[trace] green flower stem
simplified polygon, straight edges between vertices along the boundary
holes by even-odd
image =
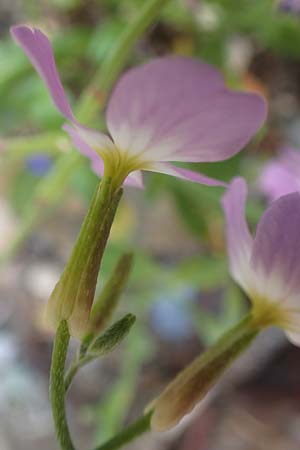
[[[122,447],[126,444],[134,440],[146,432],[150,430],[151,412],[139,418],[139,419],[128,427],[124,429],[111,439],[105,443],[94,449],[96,450],[116,450]]]
[[[57,330],[54,342],[50,375],[50,398],[53,416],[57,437],[62,450],[76,450],[71,439],[66,418],[65,401],[64,376],[65,364],[70,336],[67,323],[66,321],[61,321]]]
[[[79,369],[93,360],[97,358],[97,356],[91,355],[87,355],[74,361],[71,365],[67,372],[64,380],[65,392],[68,390],[75,376],[79,370]]]

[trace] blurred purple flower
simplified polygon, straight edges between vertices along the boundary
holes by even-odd
[[[30,157],[26,159],[26,165],[30,172],[35,175],[40,177],[44,175],[51,169],[52,163],[51,159],[46,155],[42,154],[37,154]]]
[[[300,190],[300,149],[284,148],[278,158],[271,161],[264,168],[259,178],[259,185],[262,191],[267,197],[271,201],[276,199],[283,195]]]
[[[279,10],[286,12],[295,13],[297,14],[300,13],[300,0],[279,0],[279,4],[278,6]]]
[[[119,185],[125,182],[137,186],[142,186],[141,170],[164,173],[203,184],[225,186],[222,182],[174,165],[169,162],[212,162],[228,159],[244,147],[266,118],[266,106],[264,100],[256,94],[235,92],[227,89],[221,76],[215,69],[203,62],[181,57],[171,57],[161,58],[131,70],[121,77],[114,90],[108,103],[106,117],[109,136],[82,126],[75,118],[63,89],[56,67],[53,52],[48,38],[39,30],[24,26],[14,26],[10,32],[23,49],[46,84],[57,108],[72,124],[63,126],[71,137],[74,145],[91,160],[93,170],[100,175],[105,171],[109,175],[113,175]]]
[[[276,325],[284,329],[289,339],[295,344],[300,346],[300,300],[299,295],[300,285],[300,194],[296,192],[284,196],[273,202],[263,215],[257,226],[255,238],[251,236],[246,222],[245,211],[245,206],[247,195],[247,186],[244,178],[236,178],[231,183],[226,193],[223,197],[222,203],[226,219],[226,232],[231,274],[234,279],[244,290],[251,300],[253,306],[252,315],[262,321],[262,325]]]

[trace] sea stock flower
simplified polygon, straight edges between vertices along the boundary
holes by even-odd
[[[69,122],[64,128],[69,134],[75,147],[90,159],[94,171],[100,175],[104,174],[112,176],[116,187],[125,183],[142,187],[142,171],[150,171],[168,174],[180,178],[212,186],[225,186],[222,182],[184,168],[177,167],[173,162],[212,162],[228,159],[242,149],[261,126],[266,117],[266,106],[264,101],[258,94],[237,92],[227,89],[221,76],[216,69],[201,61],[188,58],[173,56],[155,59],[150,62],[130,70],[121,77],[109,99],[106,112],[106,120],[109,136],[85,127],[75,119],[58,74],[51,45],[48,39],[40,30],[26,26],[14,26],[11,30],[12,35],[23,49],[44,81],[56,107]]]
[[[279,156],[273,159],[265,165],[259,177],[259,187],[269,200],[272,201],[280,197],[280,196],[300,190],[300,150],[288,147],[282,149]]]
[[[255,237],[253,238],[249,231],[245,216],[245,206],[247,195],[247,186],[244,178],[236,178],[231,183],[222,200],[226,221],[226,232],[230,266],[230,271],[233,278],[243,289],[251,301],[253,321],[261,328],[271,325],[282,327],[291,342],[300,345],[300,234],[300,194],[296,192],[285,195],[274,201],[264,213],[257,226]]]
[[[151,428],[157,431],[164,431],[174,426],[200,402],[239,355],[243,353],[256,337],[259,332],[269,326],[277,326],[283,329],[291,342],[300,346],[300,199],[300,193],[296,192],[285,195],[274,201],[265,212],[258,224],[254,239],[250,233],[245,216],[245,207],[247,195],[247,184],[242,177],[233,179],[222,199],[226,222],[226,233],[231,275],[246,293],[252,304],[249,314],[238,324],[221,337],[217,342],[193,361],[170,382],[164,390],[147,408],[145,412],[151,412]]]

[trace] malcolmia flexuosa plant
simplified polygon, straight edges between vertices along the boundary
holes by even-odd
[[[142,187],[142,171],[160,172],[180,178],[212,186],[226,186],[223,182],[175,165],[172,162],[212,162],[228,159],[244,147],[265,119],[266,111],[265,103],[258,95],[227,90],[221,76],[216,69],[203,62],[181,57],[169,57],[157,59],[133,69],[124,74],[116,85],[108,102],[106,113],[106,119],[109,135],[85,127],[76,120],[62,86],[57,70],[51,45],[48,39],[40,30],[23,26],[15,26],[11,31],[14,38],[23,49],[44,81],[57,109],[68,121],[64,128],[71,138],[75,147],[89,158],[93,169],[102,179],[69,262],[49,301],[47,316],[53,327],[57,326],[61,319],[66,319],[72,334],[80,338],[86,332],[101,260],[110,229],[124,184]]]
[[[144,413],[136,422],[96,449],[101,450],[116,449],[148,430],[164,431],[176,425],[206,394],[230,365],[251,343],[260,331],[270,326],[281,327],[293,343],[300,344],[300,308],[298,296],[300,279],[300,197],[298,192],[281,197],[271,204],[259,222],[254,237],[250,234],[245,217],[246,182],[240,177],[228,184],[182,167],[176,163],[221,161],[231,157],[243,148],[264,122],[266,115],[266,105],[258,95],[233,91],[226,88],[223,79],[216,69],[202,61],[173,56],[156,59],[132,69],[120,77],[108,101],[106,112],[107,134],[86,127],[75,118],[59,78],[51,45],[48,39],[40,30],[24,26],[12,27],[12,35],[23,49],[44,81],[55,105],[67,122],[63,127],[78,150],[90,159],[92,168],[101,178],[70,258],[50,298],[46,313],[47,319],[56,333],[53,350],[50,385],[51,404],[58,438],[62,450],[75,450],[65,414],[65,395],[79,369],[90,361],[113,350],[129,332],[136,319],[131,313],[107,328],[128,279],[133,261],[132,254],[122,255],[99,296],[95,298],[96,285],[101,262],[124,185],[143,187],[142,171],[159,172],[190,181],[226,189],[222,199],[226,225],[226,235],[231,275],[249,298],[251,307],[247,316],[179,374],[154,401],[147,406]],[[65,366],[70,335],[80,340],[79,353],[66,371]]]

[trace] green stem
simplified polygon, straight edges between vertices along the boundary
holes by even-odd
[[[97,356],[95,356],[87,355],[73,362],[67,372],[64,380],[65,392],[68,390],[73,380],[79,369],[93,360],[97,358]]]
[[[135,422],[128,427],[124,429],[111,439],[105,443],[95,448],[95,450],[116,450],[122,447],[126,444],[132,441],[140,436],[146,432],[150,430],[151,412],[146,415],[142,416]]]
[[[63,320],[58,326],[54,342],[50,375],[50,398],[53,416],[57,437],[62,450],[76,450],[71,439],[66,418],[65,401],[64,376],[65,364],[70,337],[67,322]]]

